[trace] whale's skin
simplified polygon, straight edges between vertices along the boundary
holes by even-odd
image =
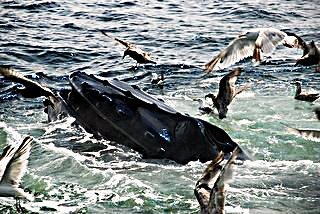
[[[155,98],[142,91],[138,88],[116,79],[101,80],[93,75],[88,75],[81,72],[75,72],[70,75],[69,79],[72,89],[68,92],[59,93],[58,102],[54,105],[47,105],[49,121],[53,121],[60,117],[56,115],[64,115],[68,114],[76,118],[76,122],[88,131],[98,137],[102,137],[120,144],[125,145],[143,154],[143,158],[166,158],[183,164],[197,160],[204,162],[211,160],[218,155],[221,150],[225,153],[230,153],[238,144],[234,142],[224,130],[203,120],[179,113],[179,112],[167,105],[161,100]]]

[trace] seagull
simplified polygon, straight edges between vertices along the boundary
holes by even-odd
[[[296,36],[291,32],[289,36],[286,32],[273,28],[258,28],[245,32],[241,34],[236,38],[223,50],[211,60],[206,64],[204,66],[204,70],[209,73],[210,71],[226,68],[236,63],[243,59],[251,56],[256,63],[259,63],[262,59],[262,54],[270,54],[278,45],[282,44],[288,47],[292,48],[294,47],[299,48],[299,41]]]
[[[298,48],[302,49],[303,51],[303,55],[301,58],[297,59],[296,65],[301,65],[308,66],[316,64],[320,64],[320,50],[317,46],[314,41],[312,41],[308,44],[300,37],[293,33],[287,32],[286,32],[288,36],[293,36],[297,38],[298,42]]]
[[[50,113],[51,117],[58,117],[58,112],[60,115],[61,111],[62,110],[60,109],[65,107],[62,105],[56,104],[60,102],[59,99],[49,88],[45,87],[34,81],[29,79],[20,73],[16,71],[8,66],[6,66],[0,65],[0,75],[2,75],[7,78],[13,81],[24,85],[24,89],[17,89],[17,92],[21,94],[23,97],[30,98],[34,98],[44,96],[45,98],[44,102],[43,103],[45,107],[44,111],[49,115],[48,110]],[[49,121],[51,121],[50,117],[49,116]],[[49,108],[49,104],[50,106],[52,108]]]
[[[237,68],[230,72],[221,79],[219,85],[219,90],[217,96],[216,96],[212,94],[211,93],[205,96],[205,98],[211,98],[213,103],[214,107],[217,108],[219,114],[219,118],[221,119],[225,118],[228,110],[228,106],[232,101],[235,96],[240,93],[248,87],[249,86],[245,86],[238,88],[240,89],[236,89],[235,84],[236,81],[238,76],[240,75],[241,71],[239,68]]]
[[[102,34],[118,42],[126,47],[126,50],[124,51],[123,60],[127,55],[129,56],[133,59],[136,60],[137,63],[135,67],[136,67],[140,64],[151,63],[156,64],[156,62],[151,59],[151,54],[147,52],[146,52],[134,45],[121,39],[115,38],[111,36],[104,31],[101,31]]]
[[[200,114],[209,114],[214,113],[213,109],[210,106],[206,105],[206,101],[204,98],[204,100],[200,98],[194,98],[193,101],[197,101],[200,105],[198,108],[200,112]]]
[[[319,98],[320,96],[320,94],[318,93],[302,93],[301,84],[301,82],[297,81],[295,83],[296,87],[297,85],[295,97],[294,98],[298,100],[310,102],[312,102]]]
[[[7,146],[3,149],[3,153],[0,157],[0,197],[12,197],[16,198],[16,207],[18,212],[22,211],[22,208],[20,204],[20,199],[24,198],[30,201],[35,200],[31,194],[24,192],[24,190],[19,187],[20,182],[27,169],[28,159],[30,154],[31,144],[33,138],[27,135],[17,149],[12,146]]]
[[[314,129],[302,129],[294,128],[287,126],[287,131],[292,134],[299,135],[308,140],[311,140],[316,142],[320,142],[320,130]]]
[[[225,165],[223,165],[223,154],[224,153],[220,152],[217,158],[212,161],[208,166],[204,172],[201,178],[197,181],[196,186],[194,190],[194,193],[200,205],[201,213],[225,213],[225,198],[226,194],[225,194],[228,184],[232,180],[233,168],[234,163],[240,151],[239,147],[236,147]],[[213,187],[210,187],[210,183],[214,183]]]
[[[296,65],[302,65],[307,66],[316,64],[320,64],[320,51],[318,47],[316,45],[314,41],[311,41],[310,43],[304,46],[303,47],[303,56],[299,59],[297,60]]]

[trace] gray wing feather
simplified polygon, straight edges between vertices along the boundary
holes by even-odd
[[[2,179],[2,178],[4,174],[8,164],[12,158],[15,152],[15,149],[11,146],[6,146],[3,150],[3,152],[0,158],[0,183]]]
[[[284,39],[287,35],[283,32],[279,30],[271,28],[267,28],[269,29],[261,30],[258,37],[256,41],[257,46],[260,46],[262,51],[264,54],[268,54],[272,52],[276,47],[277,45],[281,44]]]
[[[14,186],[18,186],[23,176],[27,169],[28,160],[30,153],[31,147],[31,143],[33,140],[33,138],[29,136],[23,140],[19,147],[14,154],[12,158],[9,162],[4,173],[2,178],[1,183],[7,183]]]
[[[243,59],[253,55],[254,50],[255,46],[255,40],[250,39],[245,36],[240,36],[231,42],[227,48],[222,51],[208,63],[205,66],[208,71],[214,70],[221,69],[228,67]]]

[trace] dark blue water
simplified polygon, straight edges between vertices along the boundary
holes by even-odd
[[[201,66],[207,62],[241,32],[255,27],[273,27],[296,33],[307,41],[319,42],[320,5],[318,1],[96,1],[87,0],[68,1],[0,1],[0,64],[10,65],[29,77],[55,89],[68,87],[68,75],[75,71],[82,71],[102,77],[115,77],[140,86],[145,91],[163,99],[170,105],[182,112],[202,118],[226,130],[231,137],[251,153],[255,159],[237,167],[227,197],[227,206],[244,213],[319,213],[320,207],[319,163],[320,155],[320,143],[289,133],[283,124],[301,128],[320,129],[320,125],[311,109],[320,105],[319,100],[312,104],[294,100],[295,87],[290,83],[300,79],[305,90],[320,92],[320,74],[315,67],[294,67],[295,59],[302,56],[302,51],[279,46],[265,64],[254,67],[249,59],[237,64],[244,70],[237,82],[238,86],[250,83],[250,88],[236,98],[230,106],[227,118],[221,121],[214,116],[198,116],[198,102],[192,100],[211,92],[217,93],[219,80],[229,69],[204,76]],[[35,137],[27,174],[22,181],[22,186],[37,197],[34,202],[21,202],[30,211],[45,213],[196,213],[200,210],[192,189],[207,165],[197,162],[181,165],[165,160],[145,160],[135,151],[104,140],[97,140],[80,128],[72,126],[73,119],[69,118],[49,124],[42,106],[42,99],[24,99],[12,92],[12,84],[0,78],[0,150],[8,143],[15,143],[28,134]],[[135,62],[129,58],[122,60],[123,48],[98,31],[104,29],[112,35],[131,42],[150,52],[158,64],[140,66],[134,71]],[[0,212],[14,212],[14,199],[0,198]],[[152,74],[165,74],[165,84],[163,89],[150,84]]]

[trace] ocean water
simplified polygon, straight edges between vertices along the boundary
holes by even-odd
[[[87,0],[67,1],[57,0],[11,1],[1,0],[0,5],[0,64],[10,65],[28,77],[55,89],[68,87],[68,75],[75,71],[83,71],[103,78],[115,77],[140,86],[144,91],[163,99],[170,105],[180,111],[206,120],[224,129],[229,135],[252,155],[253,159],[235,168],[234,177],[227,194],[227,206],[242,213],[320,213],[320,143],[287,132],[287,126],[310,129],[320,129],[320,123],[312,112],[315,107],[320,105],[319,100],[312,104],[294,100],[295,86],[291,83],[297,80],[302,82],[304,90],[320,92],[320,75],[319,68],[294,66],[296,59],[302,56],[302,51],[279,46],[263,65],[253,66],[249,58],[227,69],[206,75],[200,67],[207,62],[241,32],[258,27],[273,27],[296,33],[309,42],[313,40],[319,45],[320,6],[318,1],[175,1],[171,0],[145,1],[109,1]],[[193,192],[195,184],[208,164],[196,161],[183,165],[166,160],[144,160],[139,153],[109,141],[96,139],[79,127],[73,126],[74,118],[48,123],[47,116],[43,111],[42,98],[32,99],[23,98],[12,92],[13,84],[0,77],[0,151],[7,144],[20,142],[26,134],[35,137],[28,166],[28,171],[22,180],[21,186],[37,198],[34,202],[22,201],[22,206],[31,212],[42,213],[199,213],[199,206]],[[241,67],[243,71],[236,85],[251,85],[247,90],[235,98],[231,105],[226,119],[220,120],[214,115],[198,115],[199,103],[192,99],[203,98],[206,93],[217,93],[220,78],[234,67]],[[112,35],[131,42],[152,53],[158,65],[144,65],[134,69],[135,62],[129,58],[121,59],[124,48],[101,34],[98,30],[106,30]],[[15,213],[14,199],[0,198],[0,213]],[[166,79],[163,89],[150,84],[151,76],[163,72]]]

